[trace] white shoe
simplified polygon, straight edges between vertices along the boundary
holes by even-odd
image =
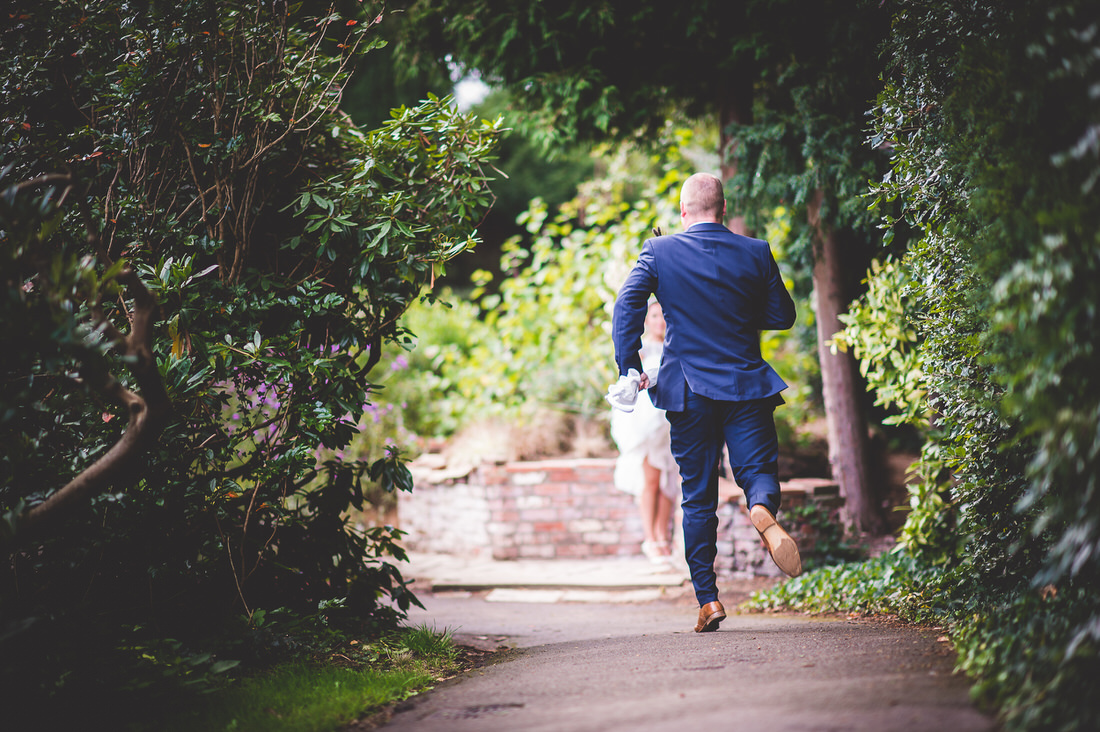
[[[662,566],[671,564],[671,557],[661,552],[660,547],[662,542],[657,542],[643,541],[641,546],[643,554],[647,557],[652,564]]]

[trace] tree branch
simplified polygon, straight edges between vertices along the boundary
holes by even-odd
[[[111,374],[106,375],[98,386],[106,396],[127,410],[128,426],[119,441],[105,454],[59,490],[22,516],[18,540],[25,540],[56,524],[68,510],[102,492],[118,478],[157,437],[170,410],[170,402],[152,353],[152,341],[156,310],[156,300],[131,268],[125,268],[117,277],[134,299],[131,333],[115,343],[115,351],[133,359],[130,369],[140,391],[140,395],[127,388]]]

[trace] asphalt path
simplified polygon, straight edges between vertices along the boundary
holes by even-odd
[[[938,630],[875,619],[731,613],[716,633],[692,633],[696,609],[689,593],[663,591],[658,599],[628,591],[592,592],[566,601],[543,590],[511,590],[418,593],[427,610],[412,611],[408,621],[452,632],[459,645],[500,652],[497,662],[472,670],[406,702],[382,728],[388,732],[539,731],[648,732],[698,730],[983,732],[998,729],[992,718],[971,705],[966,678],[953,673],[954,654]],[[743,596],[725,591],[722,598],[728,609]]]

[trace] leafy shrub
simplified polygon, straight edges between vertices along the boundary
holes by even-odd
[[[803,570],[809,571],[822,566],[827,566],[860,559],[865,556],[864,549],[846,536],[836,510],[829,511],[814,501],[807,501],[802,503],[784,507],[783,512],[784,520],[797,530]]]
[[[371,28],[383,18],[357,7],[352,18],[333,12],[307,18],[301,5],[189,2],[148,6],[120,0],[89,5],[17,3],[2,30],[0,249],[3,273],[0,415],[0,543],[9,558],[0,574],[0,686],[26,700],[53,696],[85,670],[95,682],[96,659],[65,662],[86,653],[83,643],[64,644],[67,629],[81,629],[108,662],[120,648],[143,648],[165,668],[186,668],[159,639],[178,639],[181,658],[201,658],[203,645],[267,608],[309,614],[325,605],[327,622],[375,632],[393,625],[415,599],[394,562],[405,558],[393,528],[358,529],[346,520],[349,508],[363,505],[365,484],[388,490],[410,488],[410,477],[396,448],[344,460],[317,450],[341,451],[355,433],[355,419],[370,406],[371,373],[385,345],[401,338],[400,317],[454,255],[474,244],[471,224],[491,199],[482,167],[499,135],[499,125],[458,113],[446,98],[397,109],[379,130],[361,131],[337,109],[352,60],[377,43]]]
[[[840,612],[899,614],[905,609],[921,604],[914,594],[914,589],[926,576],[927,570],[907,555],[900,553],[889,553],[861,562],[847,562],[816,569],[781,584],[769,591],[754,593],[747,606],[752,610],[766,611],[788,608],[811,613],[825,613]]]
[[[886,229],[919,233],[902,260],[873,268],[867,297],[850,317],[845,338],[861,357],[881,401],[895,405],[900,416],[924,428],[927,439],[903,537],[908,557],[931,569],[904,578],[908,598],[903,614],[950,625],[963,668],[975,677],[978,697],[999,706],[1008,729],[1087,729],[1097,724],[1096,702],[1080,685],[1097,668],[1099,543],[1096,426],[1100,398],[1095,341],[1097,247],[1100,216],[1095,191],[1100,150],[1095,144],[1096,97],[1082,104],[1100,71],[1091,41],[1096,17],[1080,2],[955,4],[927,1],[898,11],[889,50],[893,67],[878,101],[875,143],[893,150],[892,172],[874,187],[872,207],[880,207]],[[869,582],[880,565],[868,564]]]

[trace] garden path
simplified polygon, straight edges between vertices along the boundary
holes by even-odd
[[[647,575],[643,560],[609,560],[588,568],[584,587],[562,584],[559,562],[548,563],[540,578],[537,562],[525,565],[531,584],[492,587],[486,574],[464,589],[433,584],[427,568],[440,576],[447,561],[415,556],[407,574],[417,578],[418,594],[427,609],[411,612],[409,622],[451,630],[460,644],[502,652],[499,662],[473,670],[407,702],[383,728],[389,732],[556,730],[656,732],[691,729],[793,731],[797,730],[990,732],[998,727],[969,702],[967,679],[952,673],[954,655],[939,631],[878,619],[732,613],[716,633],[692,633],[696,608],[689,587],[665,583],[639,587],[639,578]],[[731,580],[721,586],[723,601],[731,608],[772,579]],[[515,567],[501,566],[499,576],[515,580]]]

